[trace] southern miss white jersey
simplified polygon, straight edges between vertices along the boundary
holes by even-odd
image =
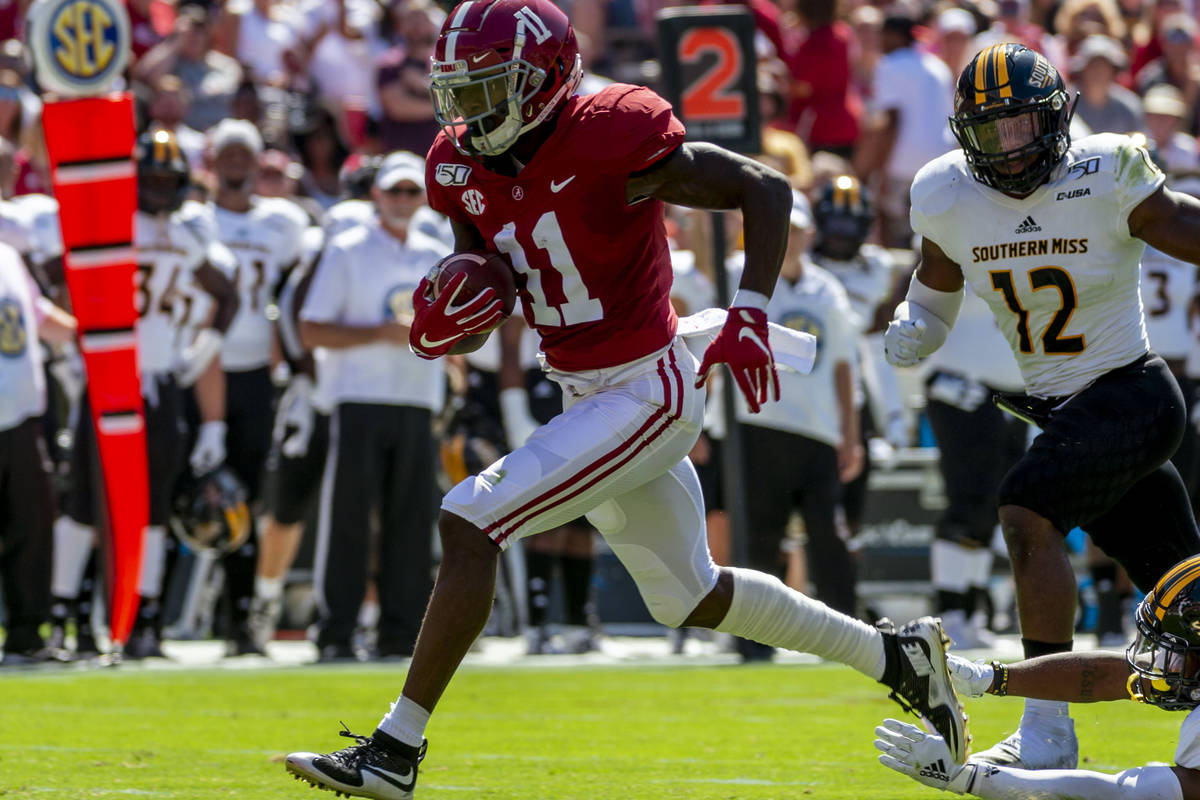
[[[895,263],[890,253],[885,249],[876,245],[864,244],[853,259],[846,261],[825,258],[815,253],[811,256],[815,262],[834,276],[844,287],[860,333],[870,329],[879,305],[885,301],[891,293]]]
[[[833,275],[819,267],[806,256],[801,279],[794,283],[779,278],[766,310],[769,321],[817,336],[816,360],[810,373],[806,375],[779,369],[781,401],[764,405],[760,414],[751,414],[740,392],[735,392],[739,422],[795,433],[837,447],[841,438],[840,417],[834,377],[834,364],[844,361],[853,366],[858,334],[845,290]],[[730,286],[736,286],[740,280],[741,270],[729,270]]]
[[[297,205],[286,199],[253,197],[251,210],[244,213],[235,212],[212,205],[211,209],[216,223],[219,239],[233,254],[237,261],[235,280],[238,292],[239,306],[233,322],[226,333],[221,355],[222,367],[227,371],[245,371],[267,366],[270,361],[272,325],[266,313],[284,271],[299,259],[304,230],[309,226],[309,218]]]
[[[140,370],[143,375],[168,372],[175,366],[178,349],[184,344],[179,337],[180,322],[190,315],[185,307],[195,271],[206,261],[216,264],[229,263],[233,258],[216,239],[216,229],[210,212],[202,205],[190,201],[168,216],[154,216],[138,211],[135,217],[135,241],[138,263],[135,300],[139,318],[137,325]]]
[[[1188,356],[1192,338],[1189,328],[1189,309],[1197,287],[1197,266],[1174,258],[1152,247],[1147,247],[1142,258],[1140,291],[1146,318],[1146,326],[1150,344],[1155,352],[1167,359],[1182,359]]]
[[[975,292],[988,303],[1020,366],[1028,394],[1041,397],[1070,395],[1082,389],[1101,375],[1139,358],[1149,347],[1139,291],[1139,263],[1145,244],[1129,234],[1127,218],[1134,208],[1163,184],[1164,176],[1141,146],[1127,136],[1106,133],[1088,137],[1073,145],[1047,181],[1026,199],[1014,199],[974,181],[960,149],[929,162],[918,174],[912,186],[912,229],[934,241],[962,270]]]

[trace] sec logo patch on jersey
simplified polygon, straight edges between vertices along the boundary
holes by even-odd
[[[29,10],[26,21],[26,42],[32,53],[38,81],[44,88],[67,96],[84,96],[100,94],[107,91],[124,70],[129,58],[131,43],[129,18],[124,5],[118,0],[36,0]]]
[[[461,199],[466,210],[471,214],[477,216],[483,214],[486,209],[486,204],[482,192],[476,189],[469,189],[462,193]]]

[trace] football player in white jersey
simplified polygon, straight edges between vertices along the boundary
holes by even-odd
[[[865,242],[874,218],[874,209],[868,192],[854,175],[836,175],[819,190],[813,208],[816,236],[811,255],[812,261],[835,276],[845,289],[856,321],[856,355],[855,407],[863,418],[864,465],[858,476],[843,486],[841,503],[851,535],[857,534],[866,498],[867,478],[871,467],[870,450],[865,446],[868,420],[875,432],[895,449],[909,444],[908,414],[904,408],[894,368],[881,357],[882,336],[887,312],[880,307],[892,295],[895,281],[894,260],[885,248]],[[870,421],[865,415],[867,407],[870,411]]]
[[[1164,176],[1136,140],[1115,134],[1094,135],[1072,144],[1067,130],[1074,108],[1058,73],[1043,56],[1016,43],[999,43],[977,54],[959,77],[952,128],[962,148],[931,161],[918,174],[911,189],[913,228],[923,236],[920,264],[885,336],[886,357],[895,365],[912,366],[944,344],[962,303],[964,279],[988,303],[1017,360],[1028,397],[1013,407],[1043,430],[1000,484],[999,515],[1013,564],[1024,649],[1027,658],[1071,650],[1076,586],[1062,537],[1074,527],[1083,527],[1101,549],[1124,566],[1135,584],[1146,592],[1176,561],[1200,551],[1200,542],[1185,488],[1169,458],[1178,447],[1186,423],[1182,393],[1161,357],[1150,351],[1138,288],[1139,262],[1146,243],[1183,261],[1200,262],[1200,201],[1164,188]],[[1031,768],[1073,768],[1079,757],[1067,703],[1028,699],[1019,731],[974,759]]]
[[[1091,770],[1029,771],[987,764],[953,765],[939,736],[929,736],[909,724],[890,719],[876,729],[875,747],[882,752],[879,762],[928,786],[958,794],[970,794],[987,800],[1087,798],[1091,800],[1200,800],[1200,678],[1200,555],[1185,559],[1166,573],[1139,605],[1136,614],[1137,637],[1124,654],[1102,651],[1056,654],[1010,664],[972,662],[951,653],[947,656],[958,693],[975,697],[985,694],[1048,698],[1071,702],[1092,702],[1130,699],[1166,710],[1188,712],[1181,726],[1173,766],[1160,763],[1127,769],[1115,775]]]
[[[145,402],[150,484],[150,520],[144,536],[138,619],[125,651],[126,657],[160,656],[161,612],[159,600],[166,568],[166,529],[174,485],[185,463],[181,386],[193,384],[202,423],[189,462],[197,474],[212,469],[224,461],[224,377],[217,359],[224,334],[238,306],[232,282],[212,262],[231,258],[216,240],[211,215],[200,205],[184,201],[190,179],[187,165],[171,132],[156,130],[142,135],[138,141],[138,211],[135,218],[135,243],[139,262],[135,298],[139,315],[137,326],[139,364]],[[94,437],[85,395],[79,416],[72,458],[72,489],[64,516],[55,523],[55,558],[52,588],[56,603],[70,610],[76,600],[95,537],[93,458]],[[193,280],[213,298],[215,306],[209,323],[190,344],[179,341],[181,289]]]
[[[295,204],[283,198],[262,198],[253,194],[258,158],[263,148],[262,138],[252,122],[227,118],[214,127],[210,135],[212,166],[217,185],[211,208],[220,240],[238,260],[234,279],[239,295],[239,309],[225,337],[220,360],[226,376],[227,463],[247,489],[250,506],[256,509],[261,495],[261,476],[271,443],[274,391],[271,376],[274,325],[267,314],[284,277],[298,261],[303,233],[310,223],[307,215]],[[230,655],[264,654],[252,636],[247,620],[253,594],[257,534],[252,513],[252,533],[246,544],[223,558],[231,612],[229,651]]]

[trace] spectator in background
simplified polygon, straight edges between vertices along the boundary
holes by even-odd
[[[1124,40],[1126,31],[1119,9],[1114,0],[1065,0],[1055,16],[1055,27],[1064,45],[1067,59],[1073,58],[1084,40],[1090,35],[1104,35],[1120,41]],[[1054,64],[1061,72],[1069,64]]]
[[[933,51],[947,66],[952,75],[958,75],[977,49],[973,44],[972,40],[976,32],[976,23],[971,13],[959,7],[952,7],[944,10],[938,15],[935,27],[936,41]]]
[[[1117,77],[1126,64],[1126,56],[1119,42],[1105,35],[1092,35],[1083,40],[1071,62],[1071,71],[1080,94],[1075,113],[1096,133],[1109,132],[1126,134],[1142,130],[1144,120],[1142,115],[1141,102],[1137,95],[1117,83]]]
[[[285,152],[277,149],[268,149],[263,151],[259,159],[259,167],[256,179],[255,194],[263,197],[286,198],[291,199],[296,193],[299,181],[304,169]]]
[[[1134,49],[1131,68],[1131,72],[1136,80],[1143,67],[1161,56],[1163,52],[1163,23],[1171,16],[1180,12],[1191,12],[1191,3],[1184,0],[1158,0],[1152,4],[1152,11],[1146,25],[1139,25],[1134,32]]]
[[[802,0],[798,5],[798,13],[809,33],[792,54],[783,54],[792,76],[789,118],[793,130],[813,149],[829,150],[845,157],[850,155],[858,138],[862,104],[851,80],[849,43],[852,37],[852,30],[844,23],[835,19],[836,0]]]
[[[1197,23],[1191,16],[1179,12],[1165,19],[1161,31],[1163,52],[1161,56],[1147,64],[1136,76],[1137,91],[1144,96],[1152,86],[1165,83],[1173,86],[1180,91],[1187,109],[1185,129],[1192,133],[1197,133],[1196,116],[1196,102],[1200,89],[1200,57],[1196,47]]]
[[[990,28],[981,32],[975,39],[975,50],[977,51],[996,43],[1006,41],[1016,41],[1042,53],[1055,65],[1061,69],[1066,60],[1062,47],[1056,39],[1047,35],[1043,29],[1030,20],[1030,0],[998,0],[997,6],[998,16]]]
[[[856,173],[884,187],[879,191],[883,244],[892,247],[911,248],[912,231],[909,222],[909,188],[918,170],[926,163],[955,147],[945,122],[953,113],[953,76],[941,60],[917,47],[914,36],[915,19],[906,12],[895,12],[884,20],[882,42],[884,54],[875,69],[872,128],[870,136],[865,136],[855,155]]]
[[[203,131],[230,115],[232,99],[242,81],[242,69],[235,60],[211,48],[211,24],[205,8],[194,5],[186,5],[179,9],[173,33],[138,60],[131,70],[134,80],[150,85],[166,73],[178,76],[191,99],[183,121],[190,128]]]
[[[125,4],[130,20],[131,48],[134,59],[139,59],[155,46],[164,40],[166,33],[172,29],[174,9],[173,5],[157,0],[128,0]]]
[[[272,0],[232,0],[223,7],[218,18],[214,36],[215,49],[241,62],[258,83],[277,86],[284,85],[288,79],[284,54],[300,45],[301,17],[289,4]]]
[[[163,128],[172,132],[191,169],[196,171],[202,168],[206,142],[204,134],[187,126],[183,121],[186,116],[189,98],[181,80],[177,76],[168,74],[157,79],[153,85],[154,95],[148,106],[148,114],[151,127]]]
[[[1145,131],[1153,147],[1157,162],[1169,174],[1200,170],[1200,150],[1196,138],[1180,130],[1186,113],[1186,105],[1179,90],[1167,83],[1150,87],[1141,102],[1145,120]]]
[[[305,24],[304,38],[311,52],[307,65],[307,74],[319,95],[337,106],[351,140],[357,146],[365,139],[367,117],[378,118],[380,111],[375,79],[375,65],[386,45],[378,36],[380,13],[389,13],[386,3],[378,3],[373,0],[305,0],[300,5]],[[411,3],[394,3],[405,7]]]
[[[340,192],[339,174],[343,163],[350,153],[338,127],[336,119],[329,109],[319,103],[310,100],[306,105],[293,111],[290,130],[294,147],[304,168],[300,181],[300,193],[312,199],[323,209],[327,209],[338,201]]]
[[[850,16],[850,23],[854,32],[851,54],[851,67],[855,86],[862,97],[869,98],[873,95],[873,78],[876,66],[883,53],[882,46],[882,30],[883,16],[879,9],[872,5],[862,5],[855,9]]]
[[[376,80],[381,110],[379,129],[380,145],[385,151],[402,150],[423,153],[427,151],[441,128],[434,118],[434,112],[429,90],[429,60],[445,14],[427,0],[420,1],[393,5],[392,12],[397,32],[403,43],[385,52],[379,63]]]
[[[15,158],[16,176],[15,195],[34,194],[53,194],[48,154],[46,148],[40,117],[26,127],[21,138],[21,147],[16,151]]]

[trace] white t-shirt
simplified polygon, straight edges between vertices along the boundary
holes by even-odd
[[[44,315],[40,305],[46,302],[16,250],[9,245],[0,243],[0,431],[14,428],[25,420],[42,414],[45,410],[45,384],[41,348],[38,341],[37,324]]]
[[[802,276],[795,284],[780,278],[767,307],[768,320],[792,329],[810,333],[817,337],[817,356],[811,372],[806,375],[779,369],[781,401],[764,405],[760,413],[751,414],[741,393],[736,391],[737,417],[740,422],[798,434],[836,447],[841,442],[841,424],[833,367],[841,361],[853,365],[857,338],[855,322],[845,290],[836,278],[806,257]],[[741,276],[741,268],[730,271],[730,286],[737,286]]]
[[[232,0],[228,6],[228,12],[238,17],[237,60],[249,69],[258,83],[272,83],[284,77],[283,52],[299,43],[299,32],[302,27],[302,18],[285,3],[272,3],[270,18],[262,16],[254,6],[252,0]]]
[[[874,92],[873,105],[877,111],[899,110],[898,130],[887,171],[890,178],[905,181],[910,180],[924,164],[957,146],[946,122],[953,113],[954,78],[945,64],[935,56],[912,47],[898,49],[883,56],[876,65],[873,81]]]
[[[412,311],[412,293],[431,266],[450,251],[444,244],[411,229],[404,244],[372,221],[345,231],[332,239],[325,248],[300,315],[302,320],[361,326],[378,325]],[[353,347],[332,349],[318,348],[318,369],[321,383],[327,380],[333,401],[415,406],[436,410],[441,407],[444,391],[441,362],[419,359],[405,345],[377,342]]]
[[[222,367],[227,371],[245,371],[267,366],[270,362],[272,326],[266,312],[285,269],[298,260],[304,232],[308,226],[308,217],[297,205],[285,199],[254,197],[250,211],[242,214],[211,205],[220,240],[233,254],[238,263],[234,278],[240,303],[233,321],[225,336],[221,357]]]
[[[950,152],[924,167],[913,182],[911,220],[914,231],[931,239],[961,267],[966,281],[989,305],[1020,366],[1028,393],[1037,397],[1071,396],[1103,374],[1135,360],[1149,349],[1139,291],[1139,262],[1146,245],[1129,233],[1127,221],[1130,211],[1161,186],[1165,176],[1131,137],[1104,132],[1074,144],[1044,184],[1025,199],[1015,199],[977,182],[969,171],[962,150]]]
[[[58,219],[58,203],[54,198],[40,194],[19,195],[9,201],[0,201],[0,241],[10,245],[23,255],[29,258],[32,263],[39,264],[50,258],[63,255],[63,248]]]
[[[1146,327],[1151,349],[1167,359],[1186,359],[1191,347],[1191,333],[1189,329],[1189,308],[1197,289],[1197,266],[1174,258],[1151,247],[1147,247],[1142,257],[1141,266],[1140,294],[1146,318]]]

